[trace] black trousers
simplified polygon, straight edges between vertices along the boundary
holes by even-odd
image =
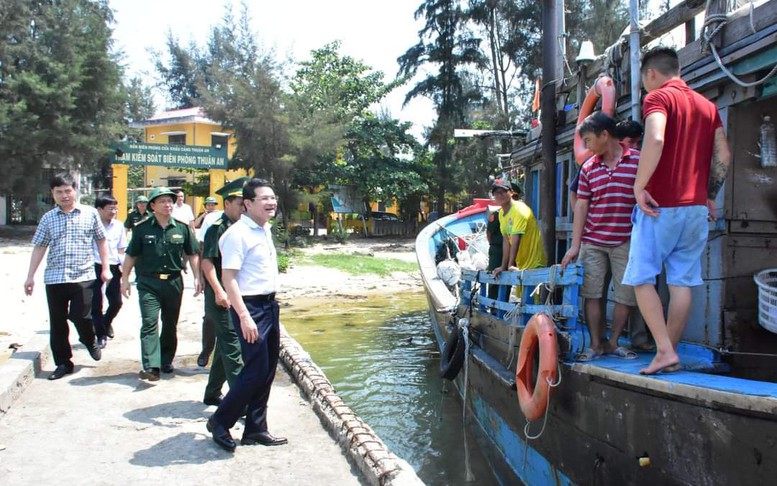
[[[245,422],[244,436],[267,431],[267,404],[278,362],[280,345],[279,306],[277,301],[261,302],[244,299],[247,309],[258,327],[258,340],[250,344],[245,341],[240,326],[240,320],[233,308],[230,310],[233,323],[240,343],[244,365],[237,378],[213,416],[215,422],[227,428],[233,427],[241,415],[247,410]]]
[[[72,351],[69,340],[69,334],[68,317],[72,320],[78,333],[80,342],[89,347],[95,345],[95,336],[91,313],[92,288],[93,280],[83,282],[45,285],[49,311],[50,325],[50,343],[55,365],[72,365]]]
[[[120,289],[120,283],[122,274],[120,265],[110,265],[110,270],[112,274],[112,279],[107,283],[106,288],[105,295],[108,301],[108,308],[103,315],[103,302],[102,281],[100,277],[102,270],[102,265],[95,263],[95,270],[97,277],[93,283],[92,289],[91,312],[95,333],[98,338],[106,337],[106,330],[110,326],[117,315],[123,304]]]

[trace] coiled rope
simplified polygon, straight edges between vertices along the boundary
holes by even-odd
[[[777,63],[767,75],[760,79],[752,82],[745,82],[740,79],[724,65],[715,45],[711,41],[724,27],[728,20],[727,14],[711,14],[706,17],[703,25],[701,43],[700,45],[702,54],[706,54],[711,52],[719,68],[734,82],[738,85],[745,88],[757,86],[764,83],[777,74]],[[750,0],[750,26],[753,33],[756,33],[754,22],[754,5],[753,0]],[[709,11],[711,0],[707,0],[706,10]]]

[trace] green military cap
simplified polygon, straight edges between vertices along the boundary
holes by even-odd
[[[208,204],[212,203],[213,204],[217,204],[217,201],[215,197],[208,196],[210,197],[206,197],[204,201],[204,204]]]
[[[241,177],[230,182],[220,189],[216,191],[217,194],[224,198],[235,196],[242,196],[243,192],[243,186],[251,179],[248,177]]]
[[[161,186],[163,187],[157,187],[152,190],[147,201],[152,202],[158,197],[165,195],[170,195],[175,201],[176,193],[167,187]]]
[[[137,203],[148,203],[149,201],[149,199],[145,196],[141,195],[137,197],[135,201]]]

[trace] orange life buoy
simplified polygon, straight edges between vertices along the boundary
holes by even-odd
[[[600,76],[588,91],[584,101],[580,104],[578,118],[576,127],[580,125],[593,111],[599,99],[602,98],[602,106],[601,111],[613,117],[615,112],[616,98],[615,86],[612,78],[605,76]],[[575,129],[574,140],[574,152],[575,160],[578,165],[582,165],[592,154],[586,147],[579,133]]]
[[[516,384],[519,403],[522,412],[528,421],[533,421],[542,417],[546,410],[551,390],[551,384],[556,382],[558,371],[558,344],[554,324],[550,317],[545,314],[537,313],[530,319],[522,335],[516,372]],[[539,350],[539,371],[537,375],[536,385],[532,383],[534,371],[534,355]]]

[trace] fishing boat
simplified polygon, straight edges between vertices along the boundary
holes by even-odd
[[[416,253],[429,304],[432,326],[441,350],[441,375],[452,380],[462,399],[466,421],[474,426],[482,449],[502,484],[607,484],[694,485],[775,484],[777,474],[777,296],[774,290],[777,262],[777,198],[773,185],[777,169],[765,124],[777,118],[777,82],[774,77],[757,84],[777,65],[777,1],[747,3],[734,11],[714,10],[728,2],[683,2],[642,29],[636,45],[642,46],[678,26],[686,25],[687,44],[679,50],[683,80],[717,104],[733,154],[732,166],[717,201],[719,220],[710,223],[710,236],[702,261],[704,285],[694,288],[692,312],[678,349],[683,367],[680,371],[646,376],[639,373],[653,358],[653,353],[640,353],[637,359],[627,360],[607,355],[591,362],[577,362],[574,357],[590,345],[589,333],[581,318],[579,292],[583,270],[575,265],[503,273],[496,282],[489,272],[455,262],[457,253],[468,254],[467,263],[481,253],[490,200],[478,200],[471,206],[429,224],[417,236]],[[512,166],[524,175],[526,202],[533,208],[556,262],[560,261],[571,239],[572,225],[566,186],[576,167],[573,143],[576,122],[586,90],[604,71],[616,81],[616,116],[623,118],[632,107],[633,64],[639,60],[624,40],[575,77],[552,89],[551,114],[543,119],[542,138],[527,141],[510,155]],[[693,39],[695,29],[687,25],[706,8],[706,18],[726,23],[713,40]],[[496,298],[489,298],[488,285],[508,284],[519,290],[514,297],[502,289]],[[659,293],[665,297],[666,285],[659,283]]]

